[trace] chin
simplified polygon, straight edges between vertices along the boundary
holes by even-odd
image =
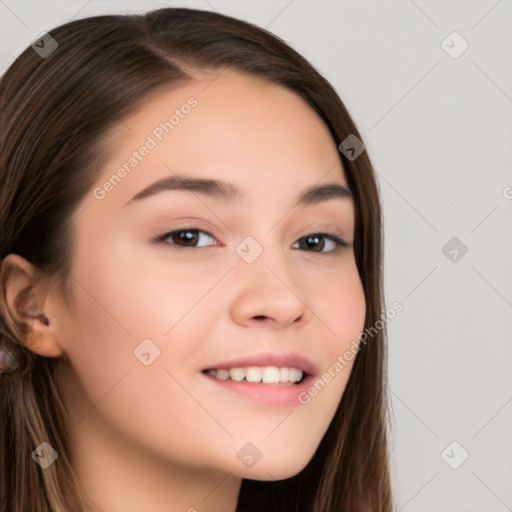
[[[267,481],[282,480],[294,477],[303,470],[312,458],[312,454],[309,456],[299,457],[297,453],[292,456],[284,454],[278,454],[275,460],[274,459],[265,461],[263,456],[253,467],[245,469],[239,472],[239,476],[242,478],[261,481]]]

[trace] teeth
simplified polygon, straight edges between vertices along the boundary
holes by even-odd
[[[241,368],[233,368],[229,370],[229,375],[231,379],[238,382],[243,380],[245,376],[245,371]]]
[[[245,375],[246,381],[251,382],[257,382],[255,383],[261,382],[262,378],[261,370],[257,367],[247,367],[245,371]]]
[[[244,380],[248,382],[272,384],[282,383],[287,384],[291,384],[299,382],[303,376],[303,371],[299,368],[267,366],[269,367],[256,367],[252,366],[243,368],[238,367],[229,369],[208,370],[206,373],[221,380],[233,380],[239,382]]]
[[[227,370],[223,369],[219,369],[216,373],[216,377],[222,380],[227,380],[229,377],[229,373]]]
[[[300,380],[302,377],[303,372],[301,370],[294,368],[290,368],[289,371],[288,380],[292,382],[296,382]]]
[[[276,367],[265,367],[263,371],[261,376],[261,380],[265,383],[279,383],[280,381],[280,373],[278,368]]]

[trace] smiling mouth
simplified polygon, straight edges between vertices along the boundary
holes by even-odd
[[[279,384],[292,386],[300,384],[308,376],[302,369],[291,367],[263,366],[250,366],[246,367],[240,367],[212,369],[206,369],[201,372],[219,380],[268,384]]]

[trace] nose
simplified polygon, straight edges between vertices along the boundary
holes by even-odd
[[[236,323],[247,326],[254,323],[267,323],[272,327],[278,329],[284,328],[292,324],[302,324],[308,322],[312,314],[311,310],[308,306],[304,291],[299,285],[299,276],[293,273],[282,251],[265,248],[263,252],[255,261],[249,264],[240,258],[236,263],[236,267],[232,276],[234,293],[231,298],[231,316]]]

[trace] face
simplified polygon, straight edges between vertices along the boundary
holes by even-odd
[[[66,397],[74,436],[105,431],[165,461],[193,469],[215,469],[256,480],[285,479],[299,472],[310,460],[329,426],[346,386],[353,360],[339,369],[339,358],[351,347],[364,326],[365,300],[353,253],[354,207],[348,189],[336,145],[319,116],[298,96],[284,88],[247,75],[225,71],[212,82],[213,75],[206,75],[178,88],[153,95],[135,114],[118,125],[118,143],[91,191],[76,209],[71,287],[75,306],[62,303],[59,318],[60,341],[72,368],[60,384]],[[275,383],[275,378],[301,379],[301,369],[305,376],[301,383]],[[180,176],[184,179],[145,190],[156,182]],[[330,186],[304,198],[307,188]],[[216,187],[198,179],[228,182]],[[317,382],[315,397],[307,391]]]

